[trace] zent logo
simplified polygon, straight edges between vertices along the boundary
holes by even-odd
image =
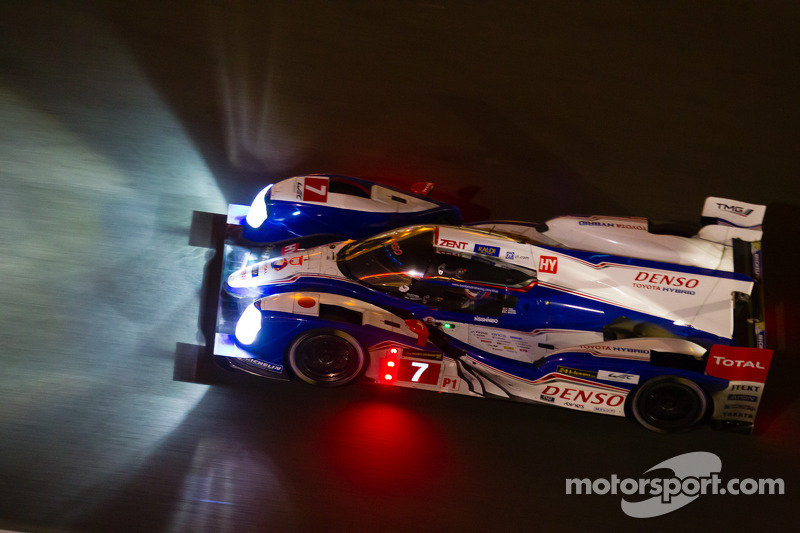
[[[452,248],[457,249],[465,249],[468,243],[467,242],[457,241],[446,239],[439,239],[438,245],[444,247]]]
[[[327,202],[328,186],[328,177],[305,177],[302,201],[322,202],[323,203]]]
[[[556,274],[558,269],[558,258],[551,256],[541,256],[539,263],[539,271],[546,273]]]

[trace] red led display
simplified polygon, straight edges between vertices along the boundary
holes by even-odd
[[[437,362],[425,361],[415,361],[407,359],[402,359],[398,361],[397,380],[399,381],[419,383],[431,385],[437,385],[441,368],[441,364]]]

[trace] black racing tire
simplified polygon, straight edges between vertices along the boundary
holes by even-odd
[[[636,389],[631,398],[629,407],[632,415],[639,423],[648,429],[661,433],[689,431],[698,425],[706,416],[709,410],[710,404],[708,397],[701,387],[692,381],[684,378],[673,376],[665,376],[649,380]]]
[[[294,339],[287,349],[287,357],[288,363],[295,376],[310,384],[323,387],[333,387],[345,385],[355,380],[360,376],[366,365],[366,354],[359,342],[350,335],[342,331],[329,328],[312,329],[301,334]]]

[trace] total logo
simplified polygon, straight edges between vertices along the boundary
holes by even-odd
[[[753,383],[764,383],[771,361],[772,351],[767,349],[714,345],[711,349],[705,371],[710,375],[731,381],[741,381]]]
[[[714,356],[713,359],[715,364],[727,367],[748,368],[766,370],[766,368],[762,365],[760,361],[746,361],[729,359],[719,356]]]

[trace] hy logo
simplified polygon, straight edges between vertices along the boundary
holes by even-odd
[[[539,267],[539,271],[546,273],[556,274],[558,269],[558,258],[551,256],[540,256]]]

